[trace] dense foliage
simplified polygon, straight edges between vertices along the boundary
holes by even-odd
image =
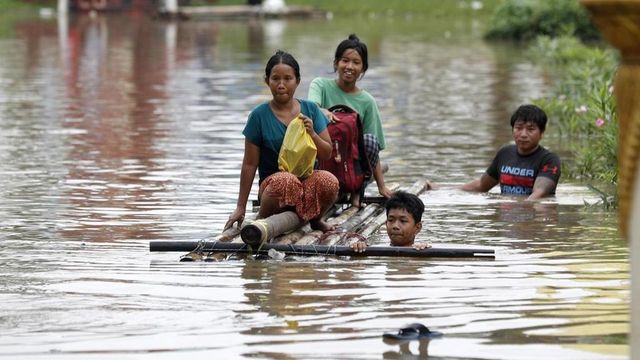
[[[584,40],[593,40],[599,37],[598,33],[592,23],[586,10],[579,4],[578,0],[507,0],[498,6],[493,16],[491,28],[486,35],[488,38],[497,39],[529,40],[541,35],[556,36],[566,34],[572,34]]]
[[[576,157],[572,161],[566,162],[565,173],[571,177],[601,184],[615,184],[617,180],[617,145],[618,123],[615,110],[615,99],[613,95],[613,79],[618,61],[616,53],[610,49],[586,46],[574,37],[566,36],[554,38],[544,36],[538,38],[530,50],[537,58],[541,58],[556,80],[553,96],[545,99],[539,99],[536,103],[545,109],[549,115],[560,128],[561,134]]]

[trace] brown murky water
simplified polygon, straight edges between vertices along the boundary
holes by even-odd
[[[466,194],[451,187],[480,174],[499,145],[509,141],[508,116],[517,105],[547,92],[549,80],[518,48],[483,43],[477,20],[431,23],[423,19],[335,21],[154,22],[138,15],[71,17],[67,23],[43,19],[17,21],[0,41],[0,356],[14,359],[129,358],[177,359],[188,358],[410,358],[428,354],[435,358],[510,359],[611,359],[626,358],[629,308],[628,248],[617,236],[614,217],[597,206],[584,206],[598,199],[583,186],[565,181],[556,198],[534,205],[492,194]],[[278,47],[294,53],[302,65],[303,79],[297,95],[304,98],[313,76],[330,76],[333,48],[350,32],[356,32],[370,47],[370,69],[361,84],[379,99],[388,146],[381,156],[392,165],[387,180],[407,185],[425,176],[446,186],[422,196],[427,206],[421,239],[444,245],[490,246],[496,248],[496,260],[295,258],[283,261],[231,261],[219,263],[178,263],[178,254],[148,253],[150,240],[196,240],[218,233],[235,204],[243,143],[241,132],[249,110],[270,96],[261,78],[266,60]],[[421,322],[446,335],[441,339],[404,346],[384,344],[380,335],[411,322]],[[566,154],[551,130],[545,141],[550,148]]]

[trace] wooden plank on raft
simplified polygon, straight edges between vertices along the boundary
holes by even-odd
[[[318,241],[324,233],[319,230],[313,230],[308,232],[303,236],[296,241],[295,244],[300,245],[307,245],[317,243]],[[358,212],[358,208],[352,206],[343,211],[338,217],[331,218],[326,221],[331,225],[339,225],[348,219],[354,214]]]
[[[356,216],[343,226],[341,226],[343,232],[334,234],[327,236],[326,240],[322,242],[325,245],[343,245],[356,240],[362,237],[366,238],[374,232],[383,224],[386,219],[383,204],[370,204],[365,209],[371,209],[368,211],[363,211],[360,215]],[[425,191],[428,181],[426,180],[419,180],[403,191],[418,195]],[[364,235],[362,232],[363,229],[367,229],[368,234]],[[360,236],[353,236],[353,232],[362,235]]]
[[[313,230],[308,223],[301,227],[291,232],[284,234],[272,239],[271,243],[283,244],[283,245],[295,243],[299,239],[307,233]]]
[[[357,231],[357,227],[368,218],[382,210],[378,204],[374,204],[363,208],[337,228],[336,231],[326,235],[320,243],[326,245],[344,244],[352,238]]]
[[[306,223],[302,227],[275,237],[270,241],[271,243],[286,244],[291,244],[297,241],[306,234],[312,231],[310,224]],[[343,206],[340,204],[335,204],[322,218],[331,225],[336,217],[335,215]]]
[[[340,231],[332,235],[326,236],[322,243],[326,245],[337,242],[345,232],[352,228],[354,223],[360,222],[359,218],[353,219],[353,217],[358,216],[361,218],[369,216],[378,209],[380,208],[380,204],[370,204],[363,208],[350,207],[346,210],[335,220],[329,219],[328,222],[332,225],[338,225]],[[322,231],[316,230],[308,233],[297,241],[295,244],[305,245],[308,244],[318,244],[320,240],[325,235]],[[400,184],[392,183],[388,184],[388,188],[393,191],[397,190]],[[365,216],[359,214],[366,211],[363,209],[368,209]]]

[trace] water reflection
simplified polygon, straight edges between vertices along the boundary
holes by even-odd
[[[424,338],[417,341],[417,346],[415,346],[415,342],[403,342],[398,344],[398,351],[387,351],[383,353],[383,359],[408,359],[412,358],[421,359],[428,358],[429,354],[428,347],[431,341],[430,339],[424,339]],[[412,351],[412,347],[417,348]]]
[[[161,224],[148,223],[149,215],[144,213],[158,205],[157,200],[164,188],[172,184],[168,181],[147,181],[143,178],[164,168],[156,160],[166,157],[164,151],[155,144],[166,134],[156,125],[164,119],[157,115],[158,106],[167,100],[166,87],[175,45],[172,34],[176,26],[159,27],[144,21],[131,22],[120,19],[77,17],[71,22],[69,32],[70,60],[67,77],[63,129],[72,130],[73,135],[69,137],[67,157],[64,161],[68,169],[63,197],[69,201],[69,211],[64,216],[68,225],[59,232],[64,237],[103,241],[159,237],[164,230]],[[164,202],[162,206],[171,206],[171,202]]]
[[[420,240],[448,246],[492,246],[498,251],[496,261],[310,258],[275,261],[242,260],[194,264],[177,263],[178,254],[148,254],[149,239],[199,239],[218,231],[235,205],[243,144],[241,132],[249,110],[270,97],[263,83],[264,60],[278,47],[293,52],[301,62],[303,79],[297,95],[304,97],[313,76],[331,76],[334,45],[353,31],[370,45],[371,67],[361,84],[379,99],[389,146],[381,156],[392,165],[387,180],[407,184],[426,176],[440,183],[458,184],[477,175],[499,146],[511,140],[507,118],[516,105],[546,92],[546,79],[522,54],[522,48],[484,44],[473,21],[378,20],[207,22],[162,23],[135,14],[124,16],[70,16],[67,21],[31,20],[17,23],[15,35],[0,39],[0,271],[3,276],[0,354],[15,358],[51,356],[70,358],[106,355],[117,357],[175,357],[208,354],[226,357],[324,358],[425,356],[425,344],[389,345],[381,342],[381,334],[416,321],[446,334],[427,345],[431,357],[524,358],[533,353],[546,358],[624,358],[628,323],[628,273],[626,245],[616,237],[615,219],[597,207],[584,207],[583,200],[594,200],[582,185],[561,184],[556,199],[534,204],[490,194],[467,194],[452,188],[423,194],[427,208]],[[549,148],[561,146],[549,133]]]

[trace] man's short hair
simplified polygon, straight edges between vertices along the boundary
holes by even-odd
[[[525,122],[531,122],[537,125],[541,132],[544,132],[546,127],[547,121],[547,115],[542,109],[534,105],[529,104],[525,105],[522,105],[515,111],[511,117],[510,122],[512,129],[516,121],[521,120]]]
[[[416,223],[420,222],[424,211],[424,204],[420,198],[416,195],[402,191],[397,191],[386,201],[385,206],[387,215],[391,209],[405,209],[413,218]]]

